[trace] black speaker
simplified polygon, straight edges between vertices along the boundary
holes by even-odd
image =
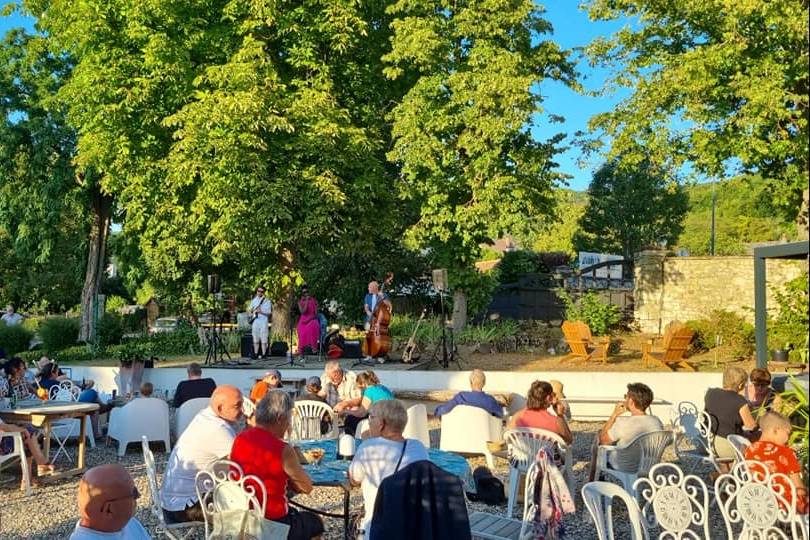
[[[360,341],[352,340],[346,340],[343,345],[343,358],[351,358],[358,359],[362,357],[362,353]]]
[[[215,294],[220,292],[221,287],[220,278],[218,274],[211,274],[207,276],[207,290],[209,294]]]
[[[252,344],[253,344],[252,334],[248,333],[241,336],[240,345],[240,352],[242,358],[249,358],[253,352]]]
[[[288,346],[286,342],[280,341],[275,341],[270,344],[270,356],[285,356],[288,350]]]

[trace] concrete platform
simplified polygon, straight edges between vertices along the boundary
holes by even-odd
[[[276,368],[280,370],[305,370],[322,369],[328,358],[309,355],[307,356],[287,358],[282,356],[259,360],[247,358],[240,358],[206,365],[201,364],[204,369],[267,369]],[[357,371],[372,369],[376,371],[407,371],[424,369],[428,366],[430,358],[407,364],[397,360],[388,360],[383,363],[369,361],[365,362],[355,358],[343,358],[337,359],[342,368]],[[159,363],[156,368],[161,369]]]

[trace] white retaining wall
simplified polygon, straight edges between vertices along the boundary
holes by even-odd
[[[627,384],[631,382],[643,382],[653,390],[657,404],[653,405],[652,412],[666,422],[670,419],[670,407],[680,401],[691,401],[702,407],[704,394],[708,388],[721,386],[722,373],[612,372],[518,372],[488,371],[486,389],[491,391],[510,392],[525,396],[532,381],[556,379],[564,383],[565,393],[571,402],[572,413],[575,419],[605,419],[612,413],[613,404],[624,396]],[[461,390],[469,388],[469,371],[381,371],[376,372],[383,384],[394,390]],[[231,384],[248,391],[255,380],[265,369],[204,369],[204,376],[214,378],[218,384]],[[119,368],[112,367],[70,366],[72,370],[71,376],[75,381],[84,378],[96,380],[96,388],[109,392],[116,387],[115,378]],[[156,388],[169,390],[170,395],[179,381],[186,377],[185,368],[156,368],[144,370],[143,381],[151,381]],[[281,368],[283,377],[305,377],[321,374],[322,369],[305,369],[285,370]],[[604,403],[577,403],[577,398],[606,398]]]

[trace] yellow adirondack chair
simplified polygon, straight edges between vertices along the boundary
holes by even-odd
[[[653,344],[653,340],[647,343],[642,344],[642,361],[644,366],[659,364],[666,367],[672,371],[676,371],[676,367],[680,367],[690,371],[696,371],[696,368],[684,358],[694,334],[694,332],[683,324],[678,321],[673,321],[666,328],[662,341],[662,345],[660,349],[654,349]]]
[[[564,321],[561,328],[566,342],[571,350],[569,354],[563,357],[559,362],[563,362],[570,359],[587,361],[594,360],[600,360],[604,363],[607,363],[608,351],[610,344],[610,337],[602,337],[594,338],[587,324],[581,321]]]

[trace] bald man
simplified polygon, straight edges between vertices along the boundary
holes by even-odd
[[[243,396],[239,389],[230,385],[220,385],[214,390],[208,407],[199,412],[178,439],[169,458],[161,492],[161,503],[166,520],[171,523],[178,523],[204,520],[195,489],[195,478],[198,471],[205,469],[212,463],[230,455],[232,445],[237,433],[237,424],[242,417]]]
[[[139,493],[129,473],[119,464],[108,464],[95,467],[87,471],[80,482],[78,497],[78,506],[81,517],[69,540],[99,540],[103,539],[126,540],[146,540],[151,538],[140,522],[134,516],[136,510]]]

